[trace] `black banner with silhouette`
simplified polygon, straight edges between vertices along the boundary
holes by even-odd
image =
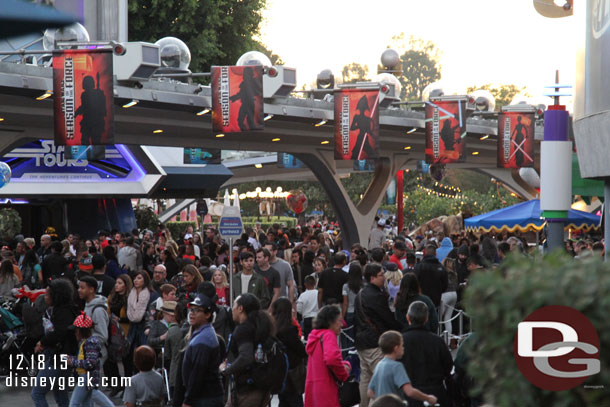
[[[55,144],[71,146],[84,145],[114,145],[113,122],[113,66],[111,50],[95,50],[61,50],[53,53],[53,86],[55,133]]]
[[[378,157],[379,144],[379,89],[366,90],[362,89],[342,89],[334,92],[334,118],[335,148],[335,160],[357,160],[374,159]]]
[[[497,166],[500,168],[511,168],[534,167],[535,113],[511,112],[503,112],[498,114],[498,145]]]
[[[426,161],[429,164],[442,164],[460,162],[464,162],[466,127],[466,121],[470,112],[466,109],[466,101],[460,101],[450,100],[440,101],[427,102],[425,109],[426,135],[426,149],[425,147]]]
[[[212,120],[214,132],[223,133],[229,133],[264,129],[262,84],[263,66],[213,66],[211,71],[212,105]]]

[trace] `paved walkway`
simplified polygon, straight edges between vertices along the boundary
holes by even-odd
[[[8,388],[5,386],[4,379],[0,384],[0,406],[5,407],[20,407],[33,406],[33,402],[30,396],[30,388]],[[56,405],[52,393],[47,394],[47,400],[50,407],[55,407]],[[112,400],[115,404],[115,406],[124,406],[120,398],[113,398]],[[271,407],[277,407],[279,403],[276,395],[272,400]]]

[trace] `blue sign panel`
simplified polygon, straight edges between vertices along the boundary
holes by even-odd
[[[370,160],[365,159],[363,160],[354,160],[353,163],[353,171],[360,172],[373,172],[375,169],[375,160]]]
[[[95,152],[76,151],[77,156],[66,154],[65,146],[56,146],[52,140],[42,140],[37,142],[32,142],[15,149],[1,157],[0,159],[10,165],[12,172],[12,183],[29,183],[34,182],[55,183],[78,182],[115,182],[119,181],[130,182],[139,181],[147,174],[128,149],[122,145],[106,146],[103,159],[91,159]]]
[[[223,238],[237,238],[241,237],[243,226],[242,221],[240,217],[221,217],[219,225],[219,232]]]
[[[221,164],[221,149],[213,149],[191,148],[184,148],[184,152],[183,161],[184,164]]]
[[[290,154],[278,152],[277,155],[277,166],[280,168],[294,169],[301,168],[306,168],[306,165],[300,160]]]

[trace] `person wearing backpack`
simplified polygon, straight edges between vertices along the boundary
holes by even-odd
[[[215,331],[212,325],[213,315],[216,309],[215,302],[204,294],[197,294],[194,300],[188,304],[189,310],[190,337],[183,357],[182,370],[182,376],[185,389],[183,406],[200,407],[223,407],[224,393],[221,377],[219,373],[219,366],[222,361],[221,348]]]
[[[307,356],[298,328],[294,325],[292,317],[292,303],[287,297],[279,297],[272,305],[272,315],[276,324],[277,338],[286,346],[286,352],[289,362],[289,378],[285,390],[278,395],[279,401],[279,407],[303,407],[303,396],[305,381],[305,366],[304,361]]]
[[[107,345],[109,336],[108,328],[109,324],[109,317],[107,309],[106,298],[100,295],[96,295],[98,284],[97,280],[91,276],[84,276],[79,280],[78,291],[78,295],[80,299],[85,301],[85,306],[84,310],[85,314],[93,320],[93,329],[92,336],[97,337],[100,345],[100,366],[103,366],[108,357]],[[109,407],[114,407],[112,401],[103,393],[98,388],[92,391],[92,401],[97,405]]]
[[[79,280],[78,293],[80,299],[85,301],[85,306],[84,311],[94,322],[93,336],[98,337],[101,347],[101,365],[103,365],[108,356],[107,348],[108,336],[108,328],[109,318],[107,308],[106,299],[100,295],[96,295],[98,284],[97,280],[91,276],[84,276]]]
[[[256,363],[255,352],[260,356],[259,347],[273,336],[274,327],[271,317],[266,312],[262,311],[260,302],[253,294],[245,293],[235,299],[232,310],[233,320],[238,324],[234,330],[229,342],[228,350],[234,358],[232,363],[223,362],[220,367],[220,371],[223,376],[234,376],[235,390],[231,393],[232,397],[228,400],[227,407],[261,407],[266,406],[270,403],[271,389],[257,386],[253,372]],[[255,377],[260,380],[263,377]]]

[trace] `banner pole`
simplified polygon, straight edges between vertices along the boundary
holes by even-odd
[[[234,273],[233,269],[234,265],[233,254],[233,238],[229,238],[229,277],[230,301],[229,306],[232,307],[233,305],[234,298],[233,297],[233,277]]]
[[[404,225],[404,215],[403,186],[403,177],[404,175],[403,170],[399,170],[396,174],[397,202],[397,225],[398,229],[397,233],[399,234],[402,232]]]

